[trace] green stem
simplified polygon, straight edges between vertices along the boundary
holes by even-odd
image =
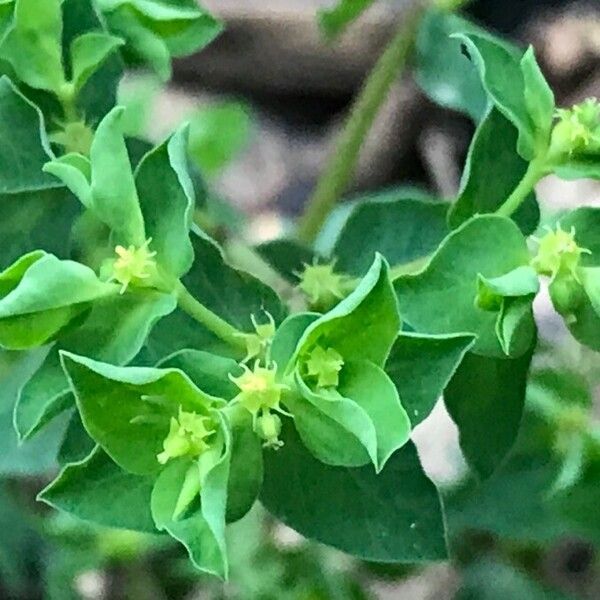
[[[176,290],[179,307],[191,317],[232,347],[243,352],[246,352],[246,344],[244,338],[244,333],[240,331],[200,303],[185,287],[180,281],[176,286]]]
[[[412,50],[420,22],[424,13],[424,6],[419,2],[402,20],[400,27],[368,77],[351,111],[347,122],[340,136],[333,153],[322,175],[299,223],[298,234],[300,240],[309,244],[313,242],[336,203],[345,191],[354,172],[363,143],[376,117],[394,82],[402,73]]]
[[[496,210],[496,214],[507,217],[513,215],[516,211],[532,192],[535,186],[546,173],[545,160],[534,159],[530,164],[524,176],[515,189],[504,203]]]

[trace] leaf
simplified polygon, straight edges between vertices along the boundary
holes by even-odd
[[[500,312],[496,324],[496,333],[504,352],[508,357],[516,358],[524,354],[531,346],[536,336],[536,327],[532,305],[534,296],[524,296],[522,297],[510,297],[504,298]]]
[[[95,304],[86,320],[76,329],[60,339],[50,352],[42,365],[21,390],[15,414],[15,427],[22,438],[29,438],[59,412],[72,404],[69,384],[62,368],[59,355],[60,349],[81,354],[94,359],[119,365],[127,364],[136,356],[157,321],[175,309],[175,298],[156,292],[143,291],[139,293],[129,293],[108,298]]]
[[[239,393],[239,389],[231,380],[230,376],[238,377],[243,371],[238,362],[230,358],[223,357],[197,350],[185,349],[168,356],[156,365],[162,368],[174,368],[185,372],[194,384],[208,394],[217,397],[227,400],[231,400]]]
[[[170,75],[170,57],[187,55],[200,50],[214,40],[222,30],[223,25],[193,0],[182,0],[176,3],[166,3],[153,0],[99,0],[98,4],[106,18],[110,29],[127,40],[127,49],[135,61],[147,62],[166,80]]]
[[[227,501],[226,522],[231,523],[243,518],[251,509],[258,497],[263,481],[263,457],[262,442],[254,432],[252,425],[252,416],[245,410],[229,412],[232,440],[227,492]]]
[[[143,219],[131,166],[120,125],[123,109],[117,108],[109,113],[98,126],[91,149],[92,178],[91,182],[94,213],[116,234],[119,241],[125,245],[132,244],[138,247],[144,244],[146,238]]]
[[[195,258],[192,268],[182,280],[190,292],[205,306],[242,331],[253,332],[254,328],[250,315],[261,316],[265,311],[272,315],[276,323],[281,322],[285,316],[285,310],[275,292],[256,278],[227,264],[220,249],[214,241],[195,227],[192,231],[192,242]]]
[[[536,139],[549,141],[553,124],[556,106],[554,94],[547,82],[536,60],[533,47],[529,46],[522,59],[520,64],[523,75],[524,83],[524,98],[528,113],[536,130]]]
[[[548,87],[541,73],[531,50],[523,57],[521,51],[488,34],[461,33],[456,36],[465,43],[473,61],[477,68],[483,85],[490,99],[496,107],[518,130],[518,152],[526,160],[532,160],[547,141],[552,122],[540,121],[552,115],[548,113]],[[536,94],[536,104],[533,105],[532,94]],[[534,113],[530,114],[530,108],[534,108]]]
[[[97,124],[115,105],[118,87],[123,75],[123,62],[119,52],[114,51],[104,59],[99,67],[89,78],[78,94],[77,104],[87,123]],[[102,32],[107,33],[104,21],[100,19],[96,6],[95,0],[63,0],[62,4],[63,22],[63,48],[72,47],[75,39],[85,34]],[[69,68],[74,71],[72,63]]]
[[[357,276],[362,276],[371,265],[375,254],[379,251],[392,266],[412,263],[427,256],[433,252],[448,232],[446,217],[448,205],[442,202],[428,202],[416,199],[402,198],[396,200],[368,200],[358,204],[354,207],[341,231],[331,255],[337,260],[335,270]]]
[[[13,25],[6,35],[0,46],[0,57],[9,62],[20,80],[35,89],[48,90],[60,95],[65,82],[62,60],[62,20],[60,0],[45,0],[42,4],[37,0],[16,0]]]
[[[157,474],[161,466],[156,457],[161,452],[163,442],[168,433],[170,418],[176,416],[180,407],[186,411],[206,414],[215,399],[203,393],[181,371],[136,367],[118,367],[63,352],[61,352],[62,363],[76,398],[77,405],[87,432],[119,466],[131,473],[141,475]]]
[[[453,38],[452,34],[462,32],[482,32],[480,28],[456,15],[446,11],[428,10],[421,23],[416,42],[415,75],[417,83],[429,98],[440,105],[465,113],[477,122],[482,118],[486,111],[488,100],[476,70],[461,50],[461,42]]]
[[[5,268],[24,254],[33,251],[43,249],[62,258],[67,258],[70,247],[70,235],[72,224],[79,210],[79,202],[64,188],[7,195],[0,198],[0,268]]]
[[[81,202],[85,208],[93,210],[93,201],[91,185],[91,164],[88,158],[78,153],[69,153],[46,163],[43,167],[43,172],[53,175],[63,183]]]
[[[474,337],[466,334],[438,335],[424,335],[402,332],[398,337],[392,349],[385,367],[386,372],[397,387],[403,405],[410,418],[413,428],[427,418],[437,402],[446,386],[456,371],[466,353],[474,344]]]
[[[87,303],[118,293],[118,286],[100,281],[91,269],[73,261],[62,261],[51,255],[38,252],[26,256],[0,274],[0,285],[6,286],[0,300],[0,344],[7,348],[20,349],[41,345],[48,341],[86,308]],[[20,270],[18,278],[9,282],[15,269]]]
[[[212,105],[199,110],[190,118],[189,151],[190,156],[204,174],[215,174],[233,160],[248,144],[251,131],[251,116],[247,105],[237,102],[229,102]]]
[[[46,351],[38,349],[27,353],[5,352],[0,352],[0,477],[31,476],[43,475],[55,469],[57,452],[62,439],[65,427],[65,421],[57,420],[34,440],[20,443],[13,425],[13,411],[19,388],[28,380],[38,367],[44,358]]]
[[[194,204],[194,193],[193,186],[187,171],[187,133],[185,129],[180,129],[168,140],[151,151],[142,159],[135,172],[135,183],[140,199],[140,205],[145,227],[145,233],[152,242],[151,247],[156,253],[156,263],[170,276],[179,278],[189,270],[194,260],[192,244],[189,238]]]
[[[518,132],[514,125],[496,107],[490,107],[479,124],[470,146],[463,173],[460,192],[456,201],[451,207],[448,218],[450,226],[455,228],[476,214],[495,212],[507,199],[522,179],[528,167],[528,163],[516,152]],[[540,213],[535,194],[533,191],[515,213],[513,217],[525,234],[534,233],[539,223]]]
[[[340,34],[370,6],[375,0],[338,0],[332,8],[319,10],[318,15],[320,27],[328,38],[334,38]]]
[[[184,479],[190,467],[190,461],[176,461],[169,464],[158,477],[152,493],[151,507],[154,520],[159,529],[168,531],[170,535],[179,540],[186,548],[194,565],[199,569],[226,579],[228,575],[227,554],[225,544],[225,531],[228,483],[230,469],[232,440],[228,424],[224,420],[223,427],[225,450],[217,463],[204,474],[198,473],[201,478],[200,508],[178,520],[172,520]]]
[[[76,91],[79,92],[107,58],[120,47],[124,44],[122,39],[100,32],[86,32],[74,39],[71,45],[71,57],[72,79]]]
[[[334,348],[346,361],[357,360],[366,360],[380,366],[384,364],[393,343],[400,329],[400,321],[397,304],[392,285],[389,278],[387,263],[381,255],[377,254],[372,266],[353,292],[333,309],[324,315],[308,327],[300,341],[296,351],[297,355],[308,350],[315,344]],[[347,335],[350,330],[353,335]]]
[[[322,316],[318,313],[299,313],[288,316],[277,329],[271,347],[271,361],[277,365],[278,374],[282,375],[291,368],[290,362],[295,353],[299,342],[307,328]]]
[[[564,319],[572,335],[581,343],[596,351],[600,351],[600,267],[594,267],[592,268],[579,268],[578,275],[582,285],[582,296],[578,305],[573,309],[572,313]],[[550,291],[552,296],[552,284],[550,284]]]
[[[467,461],[479,476],[483,478],[489,477],[505,458],[515,441],[519,430],[525,399],[525,392],[528,372],[533,352],[531,351],[517,359],[501,359],[468,353],[445,390],[444,397],[447,409],[459,430],[460,445]]]
[[[156,532],[150,509],[150,500],[154,482],[152,478],[127,473],[117,466],[101,448],[96,447],[91,454],[79,462],[67,465],[53,482],[48,485],[37,498],[56,509],[64,511],[80,519],[104,526],[121,528],[145,532]]]
[[[487,215],[474,217],[462,225],[447,237],[422,271],[413,275],[404,275],[395,280],[394,285],[398,298],[402,318],[419,333],[437,334],[470,333],[478,336],[472,351],[482,355],[502,357],[504,353],[495,332],[496,313],[483,310],[475,304],[478,288],[479,275],[489,278],[501,276],[519,267],[528,265],[530,258],[525,239],[517,227],[511,220],[497,216]]]
[[[75,410],[72,414],[69,420],[66,431],[59,450],[58,457],[59,464],[63,467],[73,463],[84,461],[92,452],[96,446],[94,442],[89,436],[86,431],[81,420],[79,413]]]
[[[22,95],[5,75],[0,80],[0,138],[2,142],[0,146],[0,199],[5,202],[4,195],[58,187],[60,184],[41,171],[43,166],[53,155],[45,131],[44,119],[40,111],[26,97]]]
[[[312,457],[302,445],[292,427],[288,425],[284,433],[285,445],[277,452],[265,454],[265,480],[260,500],[273,515],[303,535],[334,547],[363,559],[379,562],[416,562],[445,559],[446,554],[442,509],[436,489],[423,472],[414,445],[410,442],[394,455],[379,475],[370,466],[354,469],[327,466]],[[285,477],[285,485],[282,484],[282,473]]]

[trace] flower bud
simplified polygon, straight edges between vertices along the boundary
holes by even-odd
[[[306,376],[311,379],[315,380],[318,387],[322,388],[337,387],[339,383],[339,374],[344,364],[344,359],[335,349],[331,348],[325,349],[320,346],[316,346],[310,353],[305,362]]]
[[[564,317],[571,317],[581,305],[585,298],[585,292],[583,287],[577,279],[569,273],[561,274],[560,272],[552,281],[549,287],[549,291],[552,302],[556,311]]]
[[[311,265],[305,264],[305,268],[303,272],[299,274],[300,282],[298,286],[303,293],[307,296],[311,309],[322,312],[326,312],[332,308],[341,300],[346,296],[349,280],[349,278],[343,274],[335,273],[334,268],[334,264],[315,264]]]
[[[284,443],[279,440],[282,428],[282,423],[279,416],[268,411],[266,411],[256,419],[255,426],[255,431],[260,438],[265,441],[265,446],[275,448],[281,447]]]

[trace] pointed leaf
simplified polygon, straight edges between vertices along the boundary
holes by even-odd
[[[496,278],[519,267],[528,265],[530,258],[525,239],[516,225],[509,219],[490,215],[475,217],[465,223],[446,238],[428,264],[419,274],[401,276],[393,282],[398,296],[401,315],[417,332],[433,334],[469,333],[477,335],[477,341],[473,349],[474,353],[492,356],[505,356],[494,330],[498,314],[480,308],[474,303],[478,292],[478,277]]]
[[[130,163],[121,128],[122,108],[116,108],[109,113],[98,126],[91,149],[93,210],[97,215],[117,236],[119,241],[125,245],[141,246],[146,240],[144,224]]]
[[[480,477],[485,478],[491,475],[502,462],[513,445],[519,431],[525,398],[525,392],[528,372],[533,351],[531,350],[518,359],[501,359],[468,353],[446,389],[444,396],[446,406],[459,431],[461,448],[468,463]]]
[[[187,170],[187,130],[183,127],[169,139],[148,153],[141,161],[136,170],[135,182],[140,198],[140,203],[147,237],[152,239],[152,249],[157,253],[156,258],[157,264],[170,276],[179,278],[189,270],[194,260],[193,248],[189,237],[194,205],[194,194],[193,185]]]
[[[461,50],[461,42],[450,35],[461,32],[481,32],[482,30],[466,20],[448,11],[433,10],[428,10],[421,23],[416,43],[416,81],[427,96],[440,105],[465,113],[477,122],[482,118],[487,108],[488,100],[475,68]]]
[[[265,480],[260,500],[272,514],[303,535],[335,547],[357,557],[378,562],[416,562],[445,559],[446,554],[442,509],[437,491],[422,469],[414,445],[410,443],[393,456],[380,474],[376,474],[371,466],[354,469],[326,466],[311,456],[303,446],[290,425],[284,432],[285,445],[278,452],[265,454]]]
[[[71,391],[60,362],[59,353],[61,349],[87,356],[94,359],[120,365],[129,363],[138,353],[156,322],[173,311],[175,307],[175,301],[173,297],[154,292],[142,292],[115,296],[95,303],[88,317],[80,327],[60,339],[51,351],[40,368],[21,390],[15,414],[15,426],[21,437],[28,438],[58,413],[72,404]]]
[[[62,27],[61,0],[46,0],[41,3],[37,0],[16,0],[13,26],[6,35],[0,47],[0,57],[10,63],[20,80],[33,88],[51,91],[60,94],[65,81],[62,60]]]
[[[206,414],[215,399],[201,392],[181,371],[135,367],[118,367],[62,352],[62,362],[70,382],[85,427],[89,434],[117,464],[127,471],[138,475],[155,474],[161,469],[156,456],[162,451],[162,444],[168,433],[170,419],[178,414],[179,409]]]
[[[102,32],[87,32],[74,39],[71,45],[71,55],[72,81],[77,91],[81,90],[93,74],[97,71],[104,61],[124,43],[121,39]]]
[[[496,107],[491,106],[478,126],[470,146],[463,173],[460,192],[456,201],[450,209],[449,218],[450,225],[455,228],[476,214],[493,213],[504,203],[522,179],[528,167],[528,163],[517,153],[517,140],[518,132],[514,125]],[[537,228],[540,216],[539,207],[533,192],[512,216],[525,234],[532,233]]]
[[[428,202],[415,199],[403,198],[395,201],[387,200],[366,201],[356,205],[350,214],[336,242],[332,255],[336,261],[335,270],[357,276],[362,276],[371,265],[376,252],[380,252],[392,266],[415,262],[431,254],[448,233],[448,227],[446,223],[447,204],[442,202]]]
[[[474,336],[465,334],[443,335],[425,335],[403,332],[396,340],[385,367],[386,372],[394,383],[414,427],[427,418],[468,350],[473,346],[475,340]]]
[[[331,8],[319,10],[319,22],[322,29],[328,38],[333,38],[340,34],[372,4],[375,0],[337,0],[336,4]]]
[[[89,456],[80,461],[66,466],[54,481],[39,494],[38,499],[55,508],[66,512],[76,517],[99,525],[148,532],[156,532],[150,509],[150,500],[154,482],[153,478],[134,475],[124,471],[112,461],[104,451],[97,446]]]

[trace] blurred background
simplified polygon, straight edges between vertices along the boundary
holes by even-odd
[[[600,529],[588,517],[600,510],[600,477],[589,476],[586,491],[561,503],[547,501],[559,469],[557,455],[568,434],[538,409],[549,399],[577,407],[590,416],[590,427],[597,427],[600,366],[597,356],[569,342],[542,296],[536,309],[542,337],[528,393],[528,409],[520,440],[507,461],[491,479],[479,485],[466,477],[453,425],[442,409],[414,432],[428,474],[444,489],[454,561],[444,564],[395,566],[362,563],[306,540],[269,518],[260,507],[230,529],[232,577],[227,585],[194,572],[181,549],[162,538],[96,528],[46,510],[32,500],[53,466],[42,457],[52,455],[50,433],[22,452],[39,473],[39,479],[24,481],[11,465],[16,443],[10,432],[10,413],[0,414],[0,599],[169,600],[392,600],[526,600],[570,598],[600,599]],[[175,63],[173,82],[166,88],[150,73],[130,73],[123,83],[119,100],[127,106],[127,133],[158,141],[184,120],[191,120],[191,156],[203,174],[213,198],[204,211],[207,226],[238,232],[253,244],[283,236],[311,192],[359,87],[412,0],[379,1],[335,43],[325,43],[314,15],[326,0],[204,0],[203,5],[226,22],[224,34],[204,52]],[[468,119],[431,103],[418,88],[410,73],[397,82],[367,139],[348,199],[414,186],[442,198],[456,194],[473,127]],[[600,2],[555,0],[477,0],[468,7],[468,17],[522,44],[532,44],[562,106],[600,95]],[[600,185],[584,181],[566,183],[550,176],[537,189],[546,222],[560,209],[580,203],[600,205]],[[11,385],[0,363],[0,386],[5,394]],[[548,340],[559,346],[546,351]]]

